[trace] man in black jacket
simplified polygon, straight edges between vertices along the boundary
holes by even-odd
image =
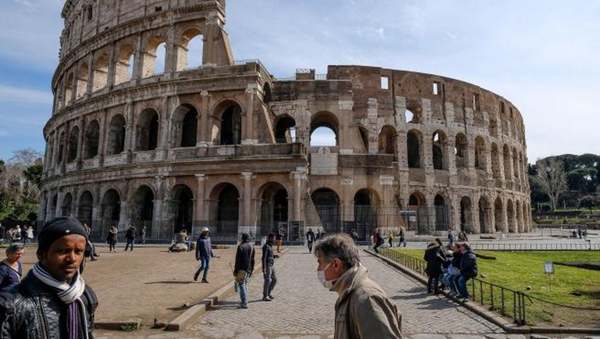
[[[263,301],[270,301],[274,299],[271,294],[275,286],[277,281],[276,274],[274,268],[274,259],[273,248],[272,248],[275,236],[270,233],[266,242],[262,248],[262,269],[264,278],[263,293]]]
[[[468,290],[466,285],[468,280],[477,276],[478,272],[477,267],[476,256],[472,251],[469,244],[465,242],[460,245],[460,251],[462,254],[459,267],[460,271],[460,275],[457,280],[458,291],[461,297],[465,300],[469,298]]]
[[[240,304],[240,308],[247,309],[248,281],[254,270],[255,256],[254,246],[250,242],[250,236],[246,233],[242,233],[242,241],[237,249],[234,271],[233,273],[235,277],[237,288],[240,294],[241,303]]]
[[[48,222],[38,234],[38,246],[37,255],[39,260],[19,285],[9,293],[0,294],[0,338],[22,338],[27,339],[50,338],[86,339],[92,338],[94,313],[98,304],[95,293],[84,281],[79,272],[79,268],[83,261],[87,238],[87,231],[77,219],[61,217]]]

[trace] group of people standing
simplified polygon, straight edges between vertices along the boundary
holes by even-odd
[[[469,295],[467,285],[468,280],[476,277],[478,273],[477,260],[468,242],[454,242],[445,247],[439,238],[437,238],[428,245],[424,255],[424,259],[427,264],[425,270],[428,276],[428,282],[427,287],[428,293],[439,294],[440,288],[448,290],[450,294],[464,300],[468,299]]]
[[[21,225],[16,225],[15,227],[9,228],[5,230],[4,236],[6,240],[10,243],[19,242],[27,243],[33,241],[34,237],[34,232],[33,227],[29,225],[24,225],[22,228]],[[4,227],[1,229],[4,230]]]

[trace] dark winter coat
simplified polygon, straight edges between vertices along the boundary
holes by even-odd
[[[32,339],[47,338],[51,339],[68,338],[67,325],[66,321],[67,317],[68,306],[59,299],[55,291],[40,281],[30,272],[19,285],[14,288],[10,293],[0,293],[0,339]],[[93,338],[92,333],[95,312],[98,302],[95,294],[90,287],[86,285],[84,293],[81,297],[87,312],[86,316],[88,323],[89,339]]]
[[[248,241],[241,243],[237,248],[235,264],[234,270],[234,274],[236,274],[240,271],[245,271],[251,275],[254,269],[255,259],[255,253],[253,245]]]
[[[263,245],[262,250],[262,260],[261,258],[263,270],[274,265],[274,255],[272,247],[272,243],[267,242]]]
[[[438,275],[442,273],[442,265],[445,260],[445,256],[444,256],[440,247],[438,246],[429,246],[425,252],[424,256],[424,260],[427,262],[426,271],[429,275]]]
[[[459,268],[463,276],[467,278],[472,278],[476,277],[478,273],[476,257],[474,253],[470,250],[462,254]]]
[[[212,249],[212,245],[211,242],[210,237],[209,237],[205,235],[201,235],[198,239],[196,245],[196,259],[199,260],[202,258],[208,259],[214,256]]]

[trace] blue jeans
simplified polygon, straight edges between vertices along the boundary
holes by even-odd
[[[264,270],[264,271],[263,297],[267,297],[272,295],[271,294],[277,282],[276,274],[273,266],[267,266]]]
[[[248,280],[247,278],[242,281],[243,282],[238,283],[238,290],[240,295],[241,303],[242,306],[247,306],[248,302]]]
[[[458,292],[463,298],[469,298],[469,295],[467,287],[467,282],[469,278],[464,277],[466,276],[461,275],[456,279]]]
[[[202,280],[206,280],[207,279],[207,275],[210,265],[209,266],[210,260],[210,258],[208,257],[201,257],[199,261],[200,261],[200,266],[198,270],[195,275],[199,275],[200,271],[204,271]]]

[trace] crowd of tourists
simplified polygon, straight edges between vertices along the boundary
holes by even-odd
[[[33,241],[34,237],[34,231],[33,227],[29,225],[25,225],[21,226],[19,224],[13,227],[5,227],[0,224],[0,235],[2,235],[5,242],[7,242],[11,244],[17,242],[29,243]]]

